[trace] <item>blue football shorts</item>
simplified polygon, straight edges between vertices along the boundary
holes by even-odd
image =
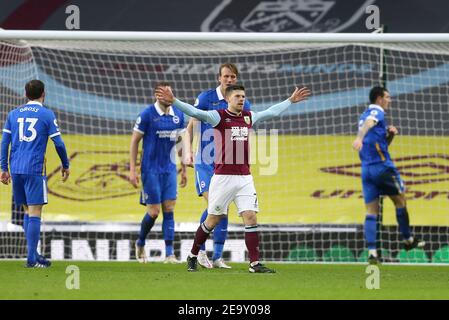
[[[363,194],[365,203],[369,203],[384,195],[392,196],[401,194],[405,192],[405,188],[403,180],[402,180],[398,171],[395,166],[387,166],[381,163],[372,165],[362,166],[362,178]]]
[[[142,173],[141,177],[143,188],[141,192],[140,200],[140,204],[144,205],[153,204],[160,204],[167,200],[176,200],[177,196],[177,171],[175,170],[169,173],[152,174],[150,173]]]
[[[214,173],[214,171],[213,166],[211,166],[206,164],[202,164],[200,165],[195,165],[195,174],[196,188],[198,196],[202,196],[203,192],[208,192],[209,190],[211,179]]]
[[[48,203],[47,180],[46,176],[38,175],[12,174],[12,184],[14,201],[17,206],[24,205],[43,205]]]

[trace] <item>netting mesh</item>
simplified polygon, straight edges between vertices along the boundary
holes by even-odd
[[[399,128],[400,134],[393,143],[390,151],[407,185],[408,205],[412,224],[431,244],[425,253],[429,259],[447,242],[449,187],[449,112],[449,45],[437,43],[377,44],[251,43],[177,42],[22,41],[0,43],[0,118],[4,121],[8,112],[16,106],[26,102],[23,95],[25,81],[35,78],[43,79],[47,90],[45,104],[56,113],[71,160],[72,177],[63,185],[58,177],[59,161],[50,142],[47,154],[49,204],[44,210],[46,225],[44,250],[51,254],[54,242],[56,258],[80,257],[72,253],[73,241],[86,241],[95,254],[97,240],[107,240],[110,259],[117,258],[117,241],[132,254],[132,242],[137,236],[137,225],[144,211],[138,204],[139,190],[135,190],[127,181],[130,134],[137,115],[154,100],[151,89],[157,81],[170,81],[177,97],[192,104],[201,91],[217,87],[218,67],[222,62],[233,62],[240,68],[239,82],[245,85],[253,111],[259,111],[288,97],[296,84],[310,87],[314,96],[305,104],[291,107],[282,117],[258,125],[257,130],[265,129],[267,133],[257,141],[259,146],[266,146],[252,168],[260,201],[259,223],[267,228],[262,233],[264,259],[300,261],[303,254],[315,254],[306,261],[334,261],[352,254],[354,260],[363,255],[364,244],[362,226],[365,211],[361,194],[360,167],[358,156],[350,147],[356,133],[358,116],[366,108],[369,88],[380,83],[381,54],[386,64],[387,86],[393,97],[393,104],[387,120]],[[181,239],[190,239],[205,206],[204,200],[196,197],[194,174],[190,170],[188,188],[180,189],[175,214],[178,232],[176,251],[182,251]],[[23,242],[12,240],[22,238],[21,232],[8,223],[18,222],[11,218],[11,189],[3,186],[0,190],[0,214],[2,225],[0,257],[18,257],[23,251]],[[386,200],[381,241],[393,261],[398,261],[401,248],[397,232],[393,206]],[[235,232],[230,235],[233,240],[243,240],[238,217],[233,207],[229,216]],[[113,227],[101,232],[100,226],[111,223]],[[83,226],[97,226],[84,233]],[[152,237],[160,239],[157,227]],[[183,223],[188,223],[192,228],[183,228]],[[240,251],[246,249],[242,241]]]

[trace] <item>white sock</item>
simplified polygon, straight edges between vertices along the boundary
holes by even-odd
[[[405,243],[409,244],[413,243],[413,239],[414,241],[413,237],[411,237],[403,242],[405,242]]]
[[[255,265],[259,264],[259,261],[254,261],[250,263],[251,266],[255,266]]]

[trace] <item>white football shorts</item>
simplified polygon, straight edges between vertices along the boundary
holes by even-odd
[[[259,210],[257,196],[252,175],[216,175],[214,174],[211,180],[209,190],[208,213],[215,215],[223,215],[227,214],[230,203],[234,201],[237,207],[239,216],[243,211],[253,211],[258,212]]]

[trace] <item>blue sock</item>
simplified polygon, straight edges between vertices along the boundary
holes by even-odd
[[[213,236],[214,238],[214,251],[212,259],[213,261],[218,259],[222,257],[223,252],[224,244],[226,240],[228,231],[228,217],[224,216],[220,221],[218,225],[215,227]]]
[[[368,249],[372,250],[377,248],[376,247],[376,242],[377,216],[372,214],[367,214],[366,216],[364,230],[365,228],[365,238]]]
[[[206,219],[208,214],[208,210],[206,209],[203,213],[200,220],[200,226]],[[205,245],[205,243],[200,246],[200,251],[204,251],[206,250]]]
[[[36,256],[37,248],[40,237],[41,219],[40,217],[29,217],[29,221],[28,224],[26,237],[27,241],[28,254],[27,259],[28,264],[32,265],[37,262],[36,261],[37,257]]]
[[[162,229],[163,233],[163,237],[165,241],[166,253],[166,257],[170,256],[174,254],[173,243],[175,231],[175,227],[174,214],[173,212],[164,212],[163,215]]]
[[[25,235],[26,237],[27,231],[29,220],[29,216],[26,212],[24,215],[23,222],[23,227]]]
[[[410,235],[409,220],[409,216],[407,210],[407,208],[403,207],[405,208],[396,208],[396,214],[397,220],[399,227],[399,229],[402,235],[404,240],[406,240],[410,238],[411,234]]]
[[[153,226],[155,222],[155,218],[154,220],[148,213],[145,213],[141,223],[141,227],[138,239],[137,244],[141,247],[145,246],[145,241],[148,234]]]

